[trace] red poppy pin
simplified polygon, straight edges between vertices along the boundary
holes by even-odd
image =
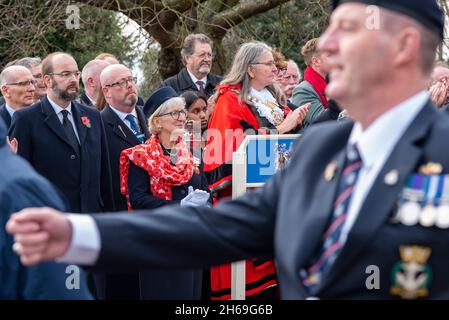
[[[89,118],[85,116],[81,117],[81,118],[83,125],[84,125],[88,128],[91,128],[91,124]]]

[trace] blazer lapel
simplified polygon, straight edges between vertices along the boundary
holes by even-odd
[[[71,145],[64,131],[62,124],[53,108],[49,102],[47,97],[44,97],[41,101],[42,112],[44,116],[44,121],[49,128],[59,137],[66,143],[70,146],[72,146]]]
[[[83,145],[87,135],[87,130],[90,130],[87,126],[82,123],[82,117],[86,117],[87,120],[90,121],[89,117],[88,117],[82,109],[83,108],[79,108],[77,104],[73,101],[72,100],[71,107],[73,117],[76,127],[80,141],[80,145]]]
[[[142,110],[139,106],[136,106],[136,111],[138,120],[141,127],[145,136],[145,141],[149,139],[151,135],[148,128],[148,121],[145,116]]]
[[[106,116],[107,125],[111,126],[114,133],[120,138],[125,141],[131,146],[136,145],[140,143],[135,135],[128,127],[118,116],[110,107],[108,104],[103,111]]]
[[[369,244],[371,239],[382,226],[391,214],[398,196],[405,183],[408,176],[419,163],[423,150],[416,142],[422,140],[426,136],[429,127],[432,123],[436,113],[432,104],[427,104],[414,120],[396,146],[378,175],[360,210],[359,214],[353,226],[348,235],[346,243],[331,269],[328,275],[324,280],[322,285],[319,291],[325,290],[326,286],[330,285],[347,267],[357,256],[367,244]],[[384,181],[386,175],[393,170],[398,171],[398,180],[396,184],[392,185],[387,185]]]
[[[335,143],[326,150],[323,150],[323,159],[331,159],[324,162],[320,167],[322,172],[317,178],[314,194],[319,196],[319,201],[311,200],[310,208],[306,210],[309,212],[298,225],[299,228],[297,234],[299,238],[297,241],[292,241],[292,244],[297,245],[295,252],[297,258],[296,265],[301,268],[307,265],[314,256],[321,242],[321,238],[324,233],[333,210],[333,204],[338,185],[338,178],[343,167],[345,159],[345,147],[353,125],[352,121],[341,133],[339,137],[335,137]],[[332,175],[325,173],[332,168]],[[326,156],[325,152],[330,152],[332,156]]]

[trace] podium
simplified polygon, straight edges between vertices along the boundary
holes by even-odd
[[[232,198],[234,199],[247,192],[248,188],[253,188],[262,187],[267,180],[286,165],[290,159],[292,146],[300,135],[297,134],[293,135],[255,135],[247,136],[233,155],[232,164]],[[232,263],[231,270],[231,300],[245,300],[245,260]]]

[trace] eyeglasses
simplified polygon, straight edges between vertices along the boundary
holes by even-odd
[[[36,86],[37,82],[38,81],[32,80],[26,80],[28,81],[24,81],[13,83],[6,83],[6,85],[13,85],[17,86],[26,87],[31,85]]]
[[[174,111],[163,114],[158,115],[158,117],[160,117],[164,116],[169,115],[175,120],[179,120],[181,113],[185,118],[187,114],[185,110],[180,110],[178,111]]]
[[[260,64],[265,65],[271,67],[275,66],[276,64],[276,62],[274,61],[270,61],[266,62],[261,62],[251,63],[252,65],[256,65]]]
[[[121,79],[121,80],[111,84],[107,85],[104,86],[109,87],[111,87],[118,86],[122,88],[126,88],[128,85],[128,83],[133,83],[133,84],[137,83],[137,77],[134,77],[126,79]]]
[[[74,78],[79,78],[81,74],[81,72],[79,71],[64,71],[60,73],[48,73],[48,75],[53,75],[60,76],[64,78],[68,78],[72,76],[73,75],[76,77]]]

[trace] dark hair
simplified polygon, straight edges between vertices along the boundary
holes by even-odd
[[[183,92],[180,96],[180,97],[184,98],[186,103],[185,105],[185,109],[188,110],[193,103],[199,99],[202,99],[206,104],[207,106],[207,100],[206,96],[198,91],[190,90]]]

